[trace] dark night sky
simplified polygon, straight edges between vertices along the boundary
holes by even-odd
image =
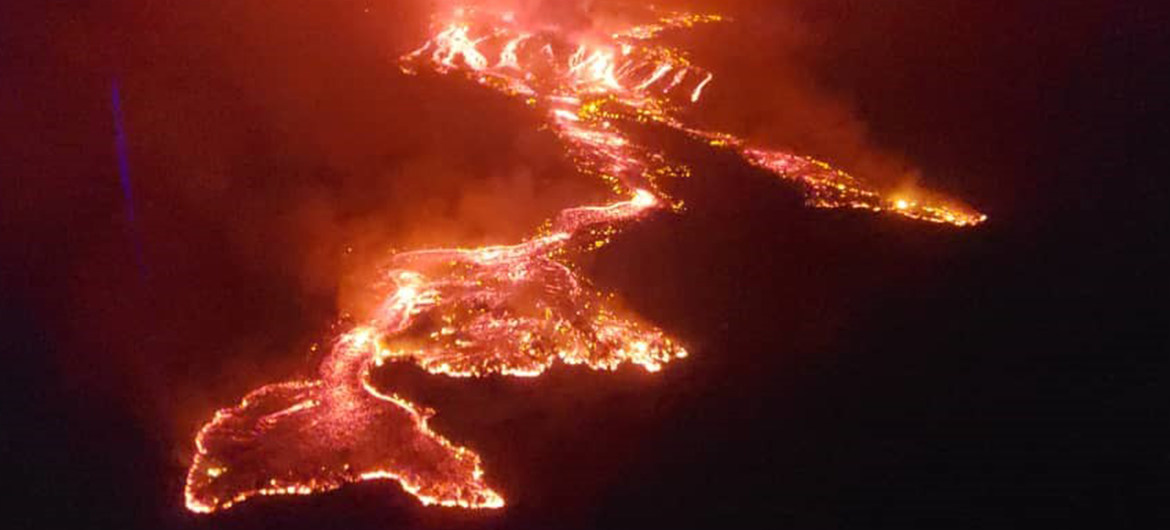
[[[746,27],[728,44],[696,43],[728,87],[709,96],[735,130],[880,173],[903,164],[921,171],[924,183],[978,205],[992,221],[963,232],[876,215],[803,209],[794,190],[719,153],[667,141],[695,170],[678,189],[689,210],[636,225],[587,264],[591,279],[688,344],[694,355],[651,377],[632,369],[609,375],[562,368],[536,380],[449,381],[406,371],[393,380],[412,398],[441,410],[435,428],[483,454],[490,478],[512,503],[503,513],[471,513],[421,508],[393,484],[364,484],[313,497],[262,499],[213,517],[195,517],[181,508],[181,488],[194,429],[214,411],[261,384],[291,377],[311,367],[308,346],[325,337],[366,262],[390,246],[515,240],[550,213],[591,193],[524,106],[452,79],[401,77],[391,60],[423,35],[426,11],[419,3],[311,2],[69,2],[50,7],[4,3],[0,31],[0,349],[7,358],[1,428],[8,494],[3,526],[14,528],[740,528],[1033,528],[1042,524],[1146,529],[1170,491],[1168,445],[1158,433],[1167,420],[1166,229],[1167,15],[1152,2],[1080,1],[741,1],[728,8]],[[115,153],[111,89],[120,86],[137,219],[127,219]]]

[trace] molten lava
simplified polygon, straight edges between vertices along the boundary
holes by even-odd
[[[734,136],[691,127],[676,117],[678,108],[699,101],[714,75],[692,64],[684,52],[652,42],[663,31],[722,20],[717,16],[677,14],[604,37],[572,38],[554,31],[525,29],[510,14],[461,9],[436,21],[434,38],[400,61],[407,72],[462,73],[486,87],[519,97],[546,117],[582,172],[604,178],[623,200],[609,205],[566,209],[533,238],[513,246],[415,251],[394,255],[385,278],[388,287],[379,308],[337,339],[321,363],[315,379],[266,385],[250,393],[236,406],[218,411],[196,436],[196,453],[185,483],[186,507],[199,513],[224,509],[256,495],[308,494],[363,480],[394,479],[423,503],[470,508],[498,508],[506,501],[485,482],[479,455],[431,430],[427,419],[435,413],[372,386],[370,371],[387,363],[412,363],[433,374],[461,377],[489,375],[539,376],[556,361],[608,371],[628,362],[653,372],[687,352],[664,332],[616,309],[570,267],[573,255],[601,247],[622,224],[632,222],[659,208],[680,206],[659,186],[663,179],[687,175],[688,169],[624,133],[621,125],[635,122],[659,124],[738,154],[747,162],[802,186],[812,206],[861,208],[962,227],[981,223],[986,217],[950,204],[886,195],[852,176],[810,158],[752,147]]]

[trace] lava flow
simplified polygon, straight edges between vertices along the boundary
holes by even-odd
[[[431,430],[427,419],[435,413],[371,385],[371,370],[389,363],[412,363],[433,374],[456,377],[540,375],[557,361],[610,371],[628,362],[653,372],[687,352],[660,329],[620,312],[571,268],[573,256],[601,247],[624,224],[638,220],[654,210],[681,206],[663,190],[663,180],[687,175],[688,169],[623,132],[623,125],[636,122],[666,126],[714,146],[732,150],[749,163],[802,186],[812,206],[857,208],[891,212],[919,220],[965,226],[981,223],[986,217],[951,203],[884,195],[877,189],[822,162],[806,157],[749,146],[739,138],[686,125],[676,110],[699,101],[714,75],[692,64],[684,52],[654,43],[661,32],[723,20],[717,16],[674,14],[606,36],[570,36],[549,28],[526,28],[511,14],[464,8],[436,19],[434,38],[400,61],[406,72],[462,73],[486,87],[519,97],[546,117],[582,172],[605,179],[622,199],[609,205],[567,208],[529,240],[513,246],[413,251],[392,256],[384,278],[388,286],[378,309],[336,339],[311,380],[269,384],[248,394],[238,405],[219,411],[196,435],[196,453],[185,482],[186,507],[199,513],[224,509],[256,495],[309,494],[364,480],[394,479],[423,503],[470,508],[501,508],[506,501],[485,482],[479,455]]]

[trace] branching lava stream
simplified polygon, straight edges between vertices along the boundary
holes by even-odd
[[[567,208],[529,240],[512,246],[414,251],[393,256],[385,278],[388,288],[378,309],[335,340],[313,379],[267,385],[248,394],[238,405],[218,411],[196,436],[196,452],[186,480],[186,507],[199,513],[225,509],[256,495],[309,494],[364,480],[394,479],[423,503],[470,508],[504,507],[505,499],[486,482],[479,455],[429,429],[431,411],[370,385],[370,370],[389,362],[410,362],[433,374],[464,378],[494,374],[525,377],[538,376],[557,361],[610,371],[627,362],[653,372],[688,353],[664,332],[632,315],[621,314],[572,269],[572,256],[603,246],[623,224],[638,220],[651,211],[682,206],[661,187],[663,180],[688,175],[688,169],[623,132],[623,125],[639,122],[669,127],[705,143],[734,152],[753,165],[801,186],[811,206],[858,208],[958,226],[976,225],[986,217],[952,202],[886,193],[824,163],[802,156],[750,146],[737,137],[688,125],[676,111],[699,101],[714,75],[692,64],[685,52],[655,43],[661,32],[724,20],[714,15],[668,14],[653,22],[609,35],[572,36],[545,28],[525,28],[512,14],[463,7],[435,18],[433,39],[400,60],[404,71],[465,75],[478,84],[523,99],[562,141],[582,172],[606,180],[620,200],[608,205]]]

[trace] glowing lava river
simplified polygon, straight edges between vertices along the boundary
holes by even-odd
[[[608,35],[569,35],[554,28],[527,28],[511,14],[464,8],[435,17],[433,38],[400,60],[407,73],[461,74],[483,87],[520,98],[543,116],[582,172],[606,180],[618,197],[609,205],[567,208],[526,241],[510,246],[412,251],[392,256],[384,278],[385,288],[379,308],[334,340],[314,379],[271,384],[251,392],[236,405],[219,411],[195,436],[196,452],[185,482],[186,507],[195,512],[211,512],[227,508],[256,495],[312,494],[362,480],[393,479],[423,503],[470,508],[500,508],[506,500],[488,485],[477,453],[454,444],[427,426],[431,411],[371,385],[371,370],[387,363],[412,363],[432,374],[455,377],[540,375],[557,361],[607,371],[629,362],[652,372],[688,353],[664,332],[617,309],[572,268],[573,257],[600,247],[623,226],[656,210],[680,206],[660,185],[663,180],[687,175],[687,169],[623,132],[623,124],[648,123],[676,130],[698,141],[733,152],[752,165],[799,185],[811,206],[858,208],[958,226],[978,225],[986,217],[949,201],[891,195],[815,159],[750,146],[735,136],[693,127],[677,117],[677,110],[698,102],[714,75],[690,63],[687,53],[656,43],[661,33],[723,20],[718,16],[671,14]]]

